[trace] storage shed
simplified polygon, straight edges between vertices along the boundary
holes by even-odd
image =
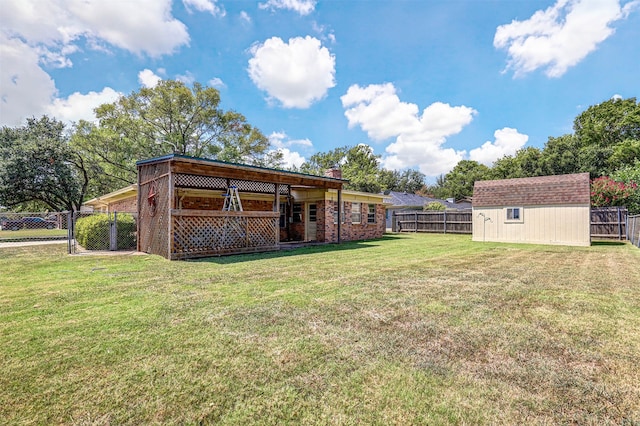
[[[483,241],[589,246],[591,242],[590,235],[590,186],[589,173],[573,174],[475,182],[473,197],[473,241]]]
[[[138,250],[172,259],[184,259],[228,254],[278,250],[283,242],[321,242],[330,243],[383,237],[385,230],[384,216],[385,208],[383,195],[343,190],[344,181],[338,169],[329,170],[326,176],[318,176],[173,154],[138,162],[138,182],[136,187],[138,219]],[[238,208],[228,208],[230,191],[237,193]],[[108,202],[109,196],[99,197],[103,204]]]

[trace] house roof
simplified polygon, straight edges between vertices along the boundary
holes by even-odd
[[[458,203],[453,203],[446,200],[439,199],[421,196],[420,195],[403,192],[389,191],[384,194],[389,198],[390,208],[421,208],[426,204],[433,202],[438,202],[442,204],[447,208],[454,209],[460,209],[471,208],[471,203],[466,202]]]
[[[128,186],[98,197],[89,200],[83,203],[84,206],[90,206],[95,208],[100,207],[105,207],[114,202],[137,196],[137,184],[133,184]]]
[[[313,187],[340,189],[348,180],[324,176],[320,176],[276,169],[195,157],[177,154],[170,154],[165,156],[142,160],[136,162],[138,169],[147,165],[165,162],[170,162],[173,173],[181,173],[239,179],[254,181]]]
[[[473,207],[505,206],[544,205],[579,204],[590,204],[590,188],[589,173],[579,173],[577,174],[559,175],[484,181],[476,181],[474,185],[473,202]]]

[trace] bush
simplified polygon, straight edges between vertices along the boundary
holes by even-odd
[[[446,210],[446,206],[443,204],[437,201],[433,201],[424,206],[424,210],[427,211],[442,211]]]
[[[110,225],[111,221],[108,214],[96,214],[87,217],[81,218],[76,221],[75,233],[76,241],[83,247],[88,250],[110,250]],[[136,223],[132,215],[124,213],[117,214],[117,249],[125,249],[134,248],[136,244]]]

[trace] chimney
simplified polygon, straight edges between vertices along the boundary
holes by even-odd
[[[325,176],[328,177],[338,179],[342,179],[342,173],[340,168],[337,165],[325,171]]]

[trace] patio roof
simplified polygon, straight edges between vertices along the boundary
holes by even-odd
[[[233,179],[280,184],[304,187],[310,187],[330,189],[342,189],[347,180],[274,169],[270,168],[193,157],[177,154],[171,154],[165,156],[139,161],[135,164],[139,167],[158,163],[169,162],[173,173]]]

